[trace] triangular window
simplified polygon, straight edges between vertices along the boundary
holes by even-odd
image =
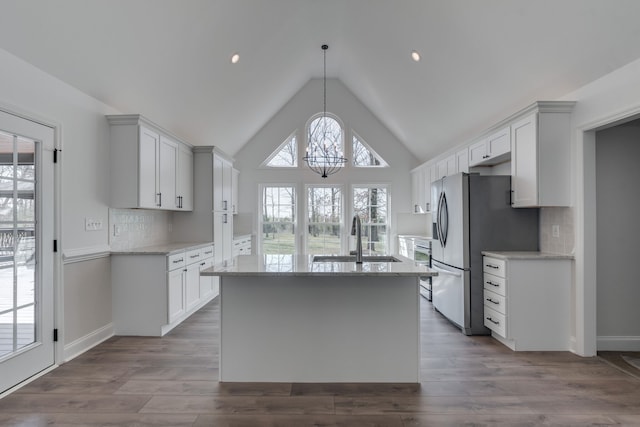
[[[352,151],[353,155],[353,166],[358,167],[388,167],[387,162],[383,159],[365,142],[354,132],[353,135]]]
[[[286,168],[297,167],[297,141],[296,134],[293,133],[271,154],[263,164],[264,166],[278,168]]]

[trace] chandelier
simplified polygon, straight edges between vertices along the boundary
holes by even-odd
[[[326,106],[326,52],[329,46],[325,44],[321,46],[323,51],[324,61],[323,88],[323,112],[322,116],[311,123],[313,127],[309,130],[307,150],[304,159],[310,169],[325,178],[339,171],[341,167],[347,163],[347,159],[343,157],[339,144],[341,136],[341,132],[336,132],[335,125],[335,120],[327,117]]]

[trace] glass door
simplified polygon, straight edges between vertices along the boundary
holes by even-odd
[[[53,129],[0,111],[0,393],[54,364],[53,325],[53,255],[54,179],[52,153],[53,147]]]

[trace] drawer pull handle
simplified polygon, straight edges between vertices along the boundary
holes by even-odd
[[[492,282],[490,281],[485,282],[489,285],[496,287],[498,287],[501,285]]]
[[[205,266],[206,264],[207,263],[204,262],[200,263],[200,266]]]
[[[491,317],[487,317],[485,318],[496,325],[498,325],[501,323],[498,321],[493,320]]]
[[[211,254],[214,252],[212,251],[205,251],[205,254]]]
[[[194,254],[196,255],[191,255],[190,258],[192,259],[197,258],[201,255],[198,254]]]
[[[486,298],[486,301],[488,301],[497,305],[499,305],[499,302],[497,301],[495,301],[491,298]]]
[[[182,258],[178,260],[174,260],[173,263],[175,264],[179,263],[184,262],[184,259]]]
[[[491,268],[495,269],[499,269],[499,267],[495,265],[489,264],[485,264],[485,266]]]

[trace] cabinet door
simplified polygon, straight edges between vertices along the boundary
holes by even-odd
[[[165,209],[176,209],[176,167],[178,147],[176,143],[165,137],[161,136],[160,141],[159,166],[159,177],[160,199],[159,206]]]
[[[197,261],[196,263],[189,264],[186,269],[185,280],[185,288],[186,310],[190,310],[199,303],[200,299],[200,265]]]
[[[437,170],[437,178],[439,179],[443,177],[451,175],[456,173],[456,159],[454,154],[448,157],[437,162],[436,166]]]
[[[512,153],[511,166],[511,175],[512,205],[515,207],[530,207],[538,205],[538,163],[537,140],[537,114],[533,114],[511,125],[511,131]]]
[[[214,181],[213,186],[214,211],[227,211],[231,212],[232,205],[231,207],[232,166],[227,160],[218,155],[214,155],[213,176]]]
[[[193,153],[189,147],[181,146],[178,151],[176,191],[176,204],[178,209],[188,211],[193,210]]]
[[[213,291],[213,286],[214,276],[200,276],[200,298],[204,299],[212,295]],[[200,271],[204,270],[213,266],[213,258],[208,259],[204,260],[199,264],[199,269]]]
[[[487,146],[486,141],[484,138],[483,140],[473,144],[469,148],[469,166],[473,166],[477,165],[481,163],[487,159]]]
[[[456,153],[456,168],[457,172],[461,172],[468,173],[469,169],[469,152],[467,148],[461,150]]]
[[[510,127],[506,127],[488,137],[486,142],[487,148],[487,153],[490,157],[494,157],[502,155],[511,152],[511,140]]]
[[[185,313],[184,277],[185,269],[180,268],[168,272],[168,323],[171,323],[181,316]]]
[[[232,170],[232,213],[237,215],[238,211],[239,193],[238,186],[239,176],[240,172],[234,168]]]
[[[217,264],[229,259],[233,257],[232,216],[230,212],[224,212],[220,211],[218,212],[214,212],[214,242],[215,246],[214,255],[214,262]]]
[[[159,167],[158,169],[160,137],[159,134],[141,126],[139,128],[139,151],[138,202],[139,207],[144,208],[158,208],[160,201],[160,190],[157,185],[159,176]]]

